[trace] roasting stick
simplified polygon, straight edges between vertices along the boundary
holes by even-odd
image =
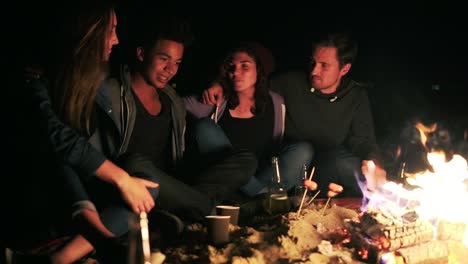
[[[218,113],[219,107],[217,103],[214,115],[214,120],[216,124],[218,121]]]
[[[324,207],[323,208],[321,215],[324,216],[325,211],[328,206],[329,203],[331,199],[331,197],[328,197],[328,198]]]
[[[330,183],[328,187],[329,187],[329,190],[327,194],[328,198],[326,203],[322,211],[322,217],[325,213],[326,208],[327,210],[328,204],[329,204],[332,197],[334,197],[343,191],[343,187],[342,186],[335,183]]]
[[[318,190],[314,196],[306,203],[306,205],[310,205],[313,201],[318,195],[320,192],[320,190]]]
[[[307,193],[308,189],[306,188],[303,195],[298,211],[297,210],[297,215],[299,216]],[[308,180],[311,180],[314,174],[315,170],[315,165],[312,169]]]
[[[145,260],[144,264],[151,264],[150,260],[151,256],[150,246],[149,235],[149,231],[147,213],[145,212],[141,212],[140,215],[140,224],[141,230],[142,244],[144,259]]]

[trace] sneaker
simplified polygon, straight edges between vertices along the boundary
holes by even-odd
[[[156,232],[164,240],[172,240],[179,237],[183,231],[185,226],[183,221],[177,216],[167,211],[163,210],[155,210],[150,213],[149,217],[149,224],[150,230]]]

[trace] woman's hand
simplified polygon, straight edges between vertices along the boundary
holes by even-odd
[[[141,212],[148,212],[154,207],[155,203],[153,198],[147,188],[155,188],[159,186],[159,184],[154,182],[143,179],[136,177],[127,177],[120,181],[119,189],[123,198],[133,211],[138,214]]]
[[[102,180],[110,183],[116,186],[119,190],[123,199],[135,213],[148,212],[153,208],[155,204],[153,199],[147,188],[155,188],[159,186],[158,183],[135,177],[130,176],[127,172],[119,167],[109,160],[105,160],[96,171],[96,175]]]

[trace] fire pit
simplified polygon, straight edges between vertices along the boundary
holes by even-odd
[[[468,256],[466,245],[468,245],[467,232],[468,215],[465,210],[459,208],[459,204],[465,204],[468,200],[468,195],[466,181],[468,177],[467,163],[461,156],[455,155],[448,161],[443,152],[438,153],[429,153],[427,159],[433,169],[415,174],[405,174],[405,184],[397,184],[393,182],[388,182],[372,193],[366,193],[367,205],[362,210],[363,212],[358,219],[346,221],[346,226],[352,235],[352,244],[357,249],[361,259],[376,263],[462,263]]]
[[[372,192],[363,189],[365,204],[360,200],[352,202],[345,199],[334,199],[324,211],[325,201],[318,200],[304,208],[299,216],[296,212],[287,213],[265,223],[268,228],[230,226],[230,243],[221,247],[214,247],[207,244],[205,228],[201,225],[190,226],[177,246],[168,245],[154,248],[163,253],[169,263],[383,263],[405,264],[450,263],[465,263],[468,258],[468,212],[462,208],[468,201],[468,168],[466,160],[457,154],[446,158],[443,152],[432,152],[427,155],[427,160],[432,169],[416,174],[400,173],[405,178],[403,183],[387,182]]]
[[[395,258],[400,258],[402,263],[423,263],[428,260],[443,263],[448,263],[449,252],[448,245],[444,240],[435,240],[436,229],[434,224],[427,220],[419,217],[416,211],[412,209],[417,203],[402,197],[396,198],[394,193],[387,194],[390,192],[384,187],[384,191],[379,192],[380,206],[371,203],[357,220],[346,220],[346,226],[351,234],[351,241],[361,259],[374,263],[395,263]],[[453,233],[451,225],[444,225],[449,233]],[[392,205],[390,205],[390,199],[394,199]],[[456,225],[456,231],[460,231],[458,225]]]
[[[197,224],[189,226],[181,240],[172,245],[160,247],[156,244],[154,250],[160,250],[166,257],[167,263],[364,263],[356,259],[353,248],[347,246],[349,242],[349,233],[345,230],[344,220],[356,218],[361,204],[361,199],[333,199],[324,212],[323,210],[326,201],[320,200],[302,209],[300,216],[295,212],[279,215],[277,219],[269,219],[265,225],[269,228],[261,228],[230,226],[230,243],[216,247],[208,244],[206,230],[204,226]],[[346,208],[341,205],[346,205],[352,208]]]
[[[181,240],[172,245],[161,246],[154,244],[154,250],[161,251],[165,256],[167,263],[403,263],[464,263],[460,260],[468,259],[468,253],[461,240],[464,226],[459,223],[440,221],[435,229],[434,223],[416,216],[416,211],[409,211],[399,220],[388,218],[387,211],[374,210],[369,207],[367,211],[360,213],[358,208],[361,204],[360,200],[355,199],[352,203],[347,199],[334,199],[327,209],[323,211],[324,201],[319,201],[303,209],[299,217],[294,211],[278,217],[274,225],[262,230],[247,226],[242,227],[230,226],[230,243],[217,247],[208,244],[206,230],[204,226],[197,224],[188,227]]]

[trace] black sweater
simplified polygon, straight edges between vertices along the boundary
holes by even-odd
[[[285,139],[305,140],[311,143],[318,151],[330,149],[342,145],[346,147],[354,154],[362,159],[371,159],[383,163],[375,138],[373,119],[365,86],[347,78],[343,78],[336,92],[332,94],[322,94],[319,90],[312,91],[309,83],[307,74],[302,72],[290,72],[275,76],[271,80],[271,88],[283,95],[287,109],[286,116]]]

